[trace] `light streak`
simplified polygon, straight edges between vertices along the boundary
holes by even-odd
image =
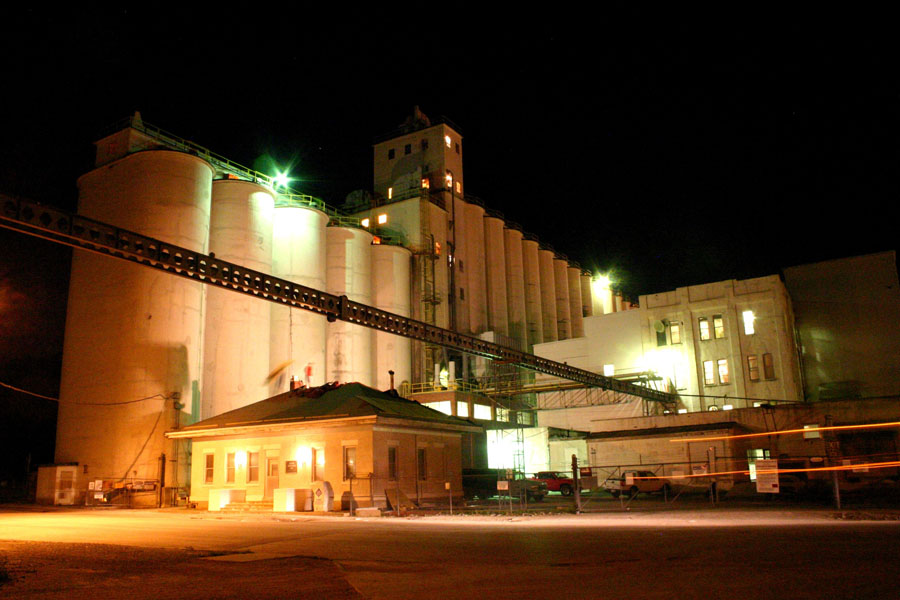
[[[895,461],[890,461],[867,463],[857,463],[846,465],[839,465],[827,467],[794,468],[788,469],[776,469],[756,470],[756,474],[772,474],[809,472],[842,471],[858,469],[878,469],[885,468],[900,467],[900,460]],[[632,479],[639,480],[651,480],[666,479],[677,480],[689,478],[698,478],[731,475],[750,475],[749,470],[734,470],[700,474],[669,475],[665,476],[633,476]]]
[[[694,438],[669,439],[670,442],[702,442],[723,440],[752,438],[786,434],[803,433],[844,430],[876,428],[896,426],[900,426],[900,422],[888,422],[884,423],[857,425],[834,426],[785,430],[727,436],[721,436]]]

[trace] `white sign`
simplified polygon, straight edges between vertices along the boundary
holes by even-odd
[[[758,459],[755,461],[756,475],[756,485],[758,493],[779,493],[778,459]]]

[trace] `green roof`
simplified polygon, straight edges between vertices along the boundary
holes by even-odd
[[[346,418],[356,418],[369,416],[405,419],[481,429],[470,421],[457,417],[450,416],[411,400],[403,398],[391,392],[383,392],[359,383],[349,383],[344,385],[327,384],[321,387],[293,390],[198,422],[183,428],[179,431],[206,431],[224,428],[305,422]]]

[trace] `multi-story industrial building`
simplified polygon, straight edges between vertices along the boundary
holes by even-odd
[[[461,135],[450,122],[431,123],[418,109],[400,130],[376,143],[374,195],[358,194],[339,211],[314,198],[279,188],[273,178],[242,167],[199,146],[143,123],[138,114],[97,142],[96,168],[79,179],[79,214],[290,281],[445,328],[528,351],[534,343],[583,336],[583,318],[595,309],[588,278],[577,266],[464,192]],[[450,413],[492,423],[527,422],[533,403],[527,395],[486,396],[484,385],[520,387],[524,380],[512,367],[490,368],[490,362],[342,321],[328,322],[320,315],[276,305],[126,263],[116,264],[101,256],[76,249],[73,260],[61,386],[56,458],[58,463],[78,463],[78,478],[165,478],[166,488],[187,486],[187,446],[164,438],[164,431],[232,410],[287,390],[289,378],[311,387],[332,381],[359,382],[386,390],[393,380],[406,395],[439,393],[422,400]]]

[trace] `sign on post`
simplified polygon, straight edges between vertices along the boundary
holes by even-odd
[[[758,459],[755,461],[756,473],[756,485],[758,493],[779,493],[779,486],[778,463],[777,459]]]

